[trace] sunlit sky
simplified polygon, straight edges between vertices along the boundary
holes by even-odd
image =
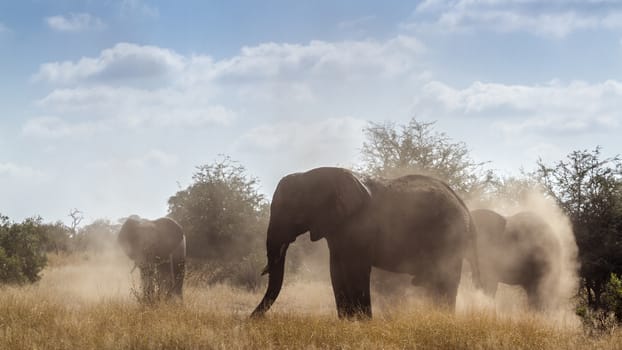
[[[466,143],[476,161],[490,161],[488,167],[505,176],[532,169],[538,157],[550,162],[563,158],[569,151],[602,145],[605,156],[621,152],[622,80],[622,0],[454,0],[400,1],[273,1],[21,0],[0,0],[0,212],[16,220],[38,214],[47,221],[64,220],[72,207],[83,211],[87,221],[102,217],[113,219],[133,214],[149,217],[165,216],[168,197],[189,184],[196,166],[230,156],[260,180],[262,193],[271,194],[278,180],[285,174],[324,165],[354,166],[360,163],[360,150],[364,139],[362,131],[369,121],[406,123],[413,115],[423,121],[437,121],[436,129]]]

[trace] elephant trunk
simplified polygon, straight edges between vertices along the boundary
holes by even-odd
[[[265,314],[279,295],[283,283],[285,260],[286,253],[289,243],[285,243],[275,242],[268,240],[267,246],[268,250],[268,264],[264,272],[269,274],[269,280],[267,290],[262,300],[252,313],[250,317],[260,317]]]

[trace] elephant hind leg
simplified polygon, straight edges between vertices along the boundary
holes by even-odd
[[[428,285],[428,290],[435,304],[443,308],[447,308],[453,311],[455,308],[456,299],[461,275],[461,271],[462,261],[457,261],[452,264],[445,266],[434,274],[434,276]]]
[[[350,261],[342,258],[331,251],[330,262],[330,267],[331,279],[339,318],[371,318],[372,314],[370,292],[370,284],[371,264],[367,264],[359,261]]]
[[[457,295],[458,287],[458,283],[453,283],[452,281],[442,280],[437,280],[430,285],[428,289],[431,295],[432,299],[436,305],[442,308],[447,308],[453,311],[455,308],[455,304]]]

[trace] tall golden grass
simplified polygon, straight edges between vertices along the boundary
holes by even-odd
[[[136,281],[128,275],[132,264],[119,258],[55,257],[53,266],[45,270],[42,280],[37,285],[21,287],[6,287],[0,290],[0,348],[5,349],[305,349],[327,348],[352,349],[602,349],[616,349],[622,347],[622,332],[615,331],[597,336],[587,336],[576,323],[515,310],[506,314],[498,314],[494,309],[467,305],[470,299],[462,297],[462,305],[456,313],[434,309],[422,302],[399,299],[376,300],[374,319],[367,321],[343,321],[337,319],[330,287],[327,283],[296,281],[285,286],[282,295],[265,319],[251,320],[247,317],[261,297],[261,291],[254,293],[239,290],[223,285],[209,287],[187,286],[183,304],[160,304],[152,307],[142,306],[133,299],[131,289],[137,287]]]

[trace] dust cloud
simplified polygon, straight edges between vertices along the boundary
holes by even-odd
[[[33,288],[68,306],[107,301],[137,304],[136,293],[140,293],[139,269],[132,271],[133,263],[118,247],[114,247],[97,254],[75,254],[67,256],[51,256],[49,265],[43,272],[42,279]],[[283,313],[300,313],[316,315],[336,315],[334,298],[330,282],[328,249],[325,241],[311,242],[306,233],[290,246],[286,262],[287,266],[282,291],[270,312]],[[537,213],[550,225],[563,248],[559,263],[560,281],[549,294],[554,298],[555,309],[547,311],[543,316],[556,324],[576,326],[578,321],[573,311],[573,297],[577,290],[577,248],[569,221],[550,200],[533,191],[518,204],[499,199],[469,203],[470,209],[483,208],[492,209],[505,216],[527,210]],[[209,312],[238,315],[246,318],[262,297],[266,281],[254,291],[234,287],[223,283],[211,285],[194,283],[192,276],[188,274],[184,289],[184,306]],[[380,317],[402,312],[424,312],[432,307],[422,288],[411,285],[412,276],[373,269],[371,283],[373,313]],[[484,312],[500,317],[522,317],[532,312],[528,310],[526,293],[520,287],[500,284],[495,298],[490,298],[474,287],[471,280],[469,264],[465,261],[456,303],[456,313]]]
[[[120,249],[110,249],[96,254],[90,253],[76,253],[68,255],[50,255],[48,266],[43,271],[41,280],[37,283],[36,288],[47,291],[52,295],[57,295],[62,297],[65,303],[72,303],[93,302],[103,300],[131,300],[133,291],[139,289],[139,278],[137,269],[133,274],[130,273],[133,263],[123,253]]]
[[[544,196],[542,191],[534,189],[524,193],[518,201],[496,198],[485,200],[472,200],[469,204],[470,209],[490,209],[506,217],[523,212],[531,212],[536,214],[547,223],[560,245],[561,249],[560,255],[553,260],[558,264],[552,267],[554,280],[545,282],[544,293],[547,297],[545,303],[549,306],[543,314],[550,320],[565,325],[578,325],[579,321],[574,311],[574,304],[578,288],[578,272],[579,268],[578,255],[578,248],[573,234],[571,222],[553,200]],[[498,314],[508,316],[519,313],[523,313],[527,308],[527,297],[525,292],[521,287],[500,283],[494,301],[467,283],[462,283],[458,298],[458,309],[464,309],[473,307],[494,308]]]

